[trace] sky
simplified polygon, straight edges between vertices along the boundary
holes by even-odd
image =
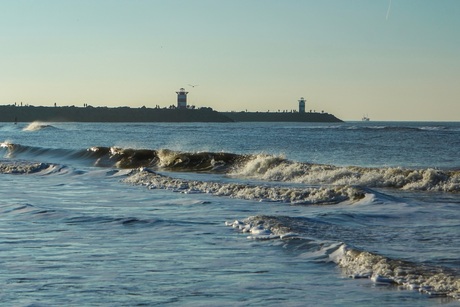
[[[306,110],[325,111],[347,121],[360,120],[365,113],[374,121],[460,121],[460,0],[177,0],[2,0],[0,4],[0,105],[20,103],[38,106],[73,105],[150,107],[175,105],[179,88],[187,89],[189,104],[221,111],[272,111],[297,109],[300,97],[306,98]]]

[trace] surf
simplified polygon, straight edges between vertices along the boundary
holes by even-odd
[[[302,188],[296,187],[269,186],[258,184],[225,183],[212,181],[187,180],[163,175],[145,168],[142,168],[137,170],[133,170],[124,181],[126,183],[144,186],[150,189],[159,189],[170,190],[187,194],[200,193],[211,194],[217,196],[222,196],[262,202],[279,202],[299,205],[302,204],[331,204],[342,203],[348,201],[354,202],[365,197],[364,193],[358,188],[348,186],[314,187],[306,187]]]
[[[312,185],[347,186],[359,186],[373,188],[395,189],[405,191],[418,191],[460,193],[460,170],[456,169],[421,168],[421,169],[398,167],[376,167],[340,166],[293,161],[279,155],[259,154],[242,154],[223,152],[198,152],[176,151],[163,148],[159,149],[143,149],[97,146],[85,149],[79,149],[47,148],[23,145],[7,142],[3,142],[0,147],[5,153],[5,158],[18,159],[44,160],[43,162],[81,161],[99,167],[109,167],[131,169],[146,167],[155,170],[160,170],[179,172],[203,172],[221,174],[235,178],[246,178],[254,180]]]
[[[291,245],[306,258],[312,258],[318,261],[331,262],[338,266],[344,275],[353,279],[367,279],[374,284],[386,284],[401,287],[407,290],[414,290],[433,297],[445,296],[460,300],[460,279],[457,274],[448,268],[436,267],[414,262],[388,257],[377,253],[355,248],[344,242],[331,240],[326,237],[321,237],[323,231],[313,232],[307,230],[320,221],[309,218],[301,220],[293,218],[280,216],[269,216],[259,215],[249,217],[244,220],[225,221],[225,225],[245,235],[249,240],[282,240],[286,249]],[[322,223],[321,229],[334,228],[334,224]]]
[[[24,131],[32,132],[33,131],[37,131],[45,129],[57,129],[57,128],[53,126],[53,125],[38,121],[34,121],[22,129]]]
[[[338,166],[323,164],[315,164],[290,161],[278,156],[264,155],[253,155],[244,163],[237,166],[230,174],[232,176],[252,178],[268,181],[274,181],[289,182],[316,185],[346,185],[363,186],[373,188],[387,188],[416,191],[433,191],[455,193],[460,192],[460,170],[444,170],[432,168],[418,169],[414,169],[398,167],[389,167],[377,168],[353,166]]]

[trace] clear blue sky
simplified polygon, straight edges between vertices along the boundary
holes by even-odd
[[[460,0],[221,0],[131,0],[127,1],[107,0],[12,0],[0,2],[0,104],[21,103],[35,105],[72,105],[81,106],[85,103],[95,106],[168,106],[176,103],[175,91],[184,86],[189,92],[189,102],[198,106],[208,106],[220,111],[242,110],[255,111],[297,109],[297,100],[302,96],[307,99],[307,110],[327,111],[345,120],[358,120],[366,113],[373,120],[460,120]],[[199,84],[194,89],[188,84]]]

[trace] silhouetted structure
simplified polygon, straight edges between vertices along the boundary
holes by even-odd
[[[236,122],[343,122],[331,114],[326,113],[308,112],[310,113],[288,112],[246,112],[225,112],[221,113],[228,117],[232,120]]]
[[[184,88],[179,88],[181,89],[177,92],[177,108],[180,109],[186,109],[187,107],[187,96],[188,92],[186,92]]]
[[[304,98],[302,96],[298,102],[299,102],[299,113],[305,113],[305,106],[306,102]]]
[[[0,106],[0,122],[31,122],[35,121],[56,122],[229,122],[233,121],[226,116],[210,108],[190,109],[164,108],[137,108],[121,107],[117,108],[97,107],[77,107],[73,106],[67,107],[36,107],[32,106],[24,107],[13,106]]]
[[[167,108],[160,108],[158,104],[153,108],[146,108],[145,106],[140,108],[120,107],[116,108],[100,107],[95,107],[85,104],[83,108],[74,106],[58,107],[54,102],[54,107],[32,106],[27,104],[24,106],[11,105],[0,106],[0,122],[31,122],[35,121],[56,122],[230,122],[234,121],[241,122],[342,122],[333,115],[327,113],[305,112],[305,100],[302,96],[299,101],[299,111],[267,112],[218,112],[209,107],[196,108],[187,106],[187,93],[183,87],[177,92],[177,107],[172,105]]]

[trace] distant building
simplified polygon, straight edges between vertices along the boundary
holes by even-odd
[[[305,113],[305,104],[306,102],[304,98],[302,97],[301,97],[298,102],[299,102],[299,113]]]
[[[181,89],[177,92],[177,108],[180,109],[186,109],[187,107],[187,96],[188,92],[186,92],[184,88],[179,88]]]

